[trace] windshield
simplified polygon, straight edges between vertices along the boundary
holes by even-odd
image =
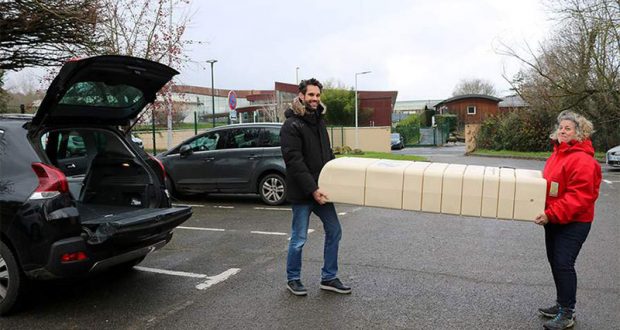
[[[134,105],[142,99],[143,95],[141,91],[134,87],[122,84],[116,85],[109,85],[103,82],[84,81],[78,82],[72,85],[60,101],[59,104],[64,105],[76,105],[100,107],[125,108]]]

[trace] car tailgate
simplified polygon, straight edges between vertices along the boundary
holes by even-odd
[[[192,215],[192,211],[191,207],[174,207],[170,208],[146,208],[110,214],[82,221],[82,225],[90,231],[88,241],[91,244],[99,244],[111,238],[129,238],[133,240],[140,240],[155,235],[170,231],[188,219]]]

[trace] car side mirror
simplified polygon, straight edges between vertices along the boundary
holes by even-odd
[[[192,154],[193,154],[193,152],[192,148],[188,145],[182,145],[179,150],[181,158],[184,158]]]

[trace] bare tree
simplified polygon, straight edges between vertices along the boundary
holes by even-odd
[[[98,37],[98,31],[95,27],[98,17],[98,0],[49,0],[45,1],[33,0],[0,0],[0,69],[11,70],[34,66],[56,66],[63,62],[70,57],[93,49],[97,49],[101,41]]]
[[[183,36],[190,21],[189,8],[190,0],[98,0],[102,3],[101,14],[97,27],[102,33],[105,41],[103,53],[135,56],[166,64],[178,70],[190,59],[184,52],[188,45],[199,42],[184,39]],[[151,107],[156,119],[163,116],[157,112],[164,112],[169,103],[173,105],[173,122],[177,116],[176,112],[182,113],[182,109],[178,108],[172,100],[172,81],[162,88],[157,99]]]
[[[507,78],[515,89],[530,105],[535,111],[554,113],[569,109],[582,113],[592,119],[598,132],[594,137],[597,147],[605,149],[620,143],[620,132],[617,128],[620,121],[620,1],[598,0],[553,0],[551,5],[557,24],[557,28],[546,41],[535,51],[528,45],[525,54],[504,45],[500,52],[519,60],[525,66],[515,77]]]
[[[485,95],[496,96],[497,92],[495,88],[492,83],[486,80],[476,78],[474,79],[461,79],[455,87],[452,94],[454,96],[470,94],[480,94]]]

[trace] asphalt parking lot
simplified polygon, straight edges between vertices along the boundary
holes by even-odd
[[[357,328],[402,329],[529,329],[542,328],[543,319],[536,314],[536,308],[554,302],[554,286],[546,259],[543,230],[533,223],[361,207],[348,205],[337,205],[343,227],[340,255],[340,278],[354,289],[350,296],[319,291],[320,269],[322,262],[323,230],[317,217],[311,220],[309,240],[304,250],[303,280],[309,291],[308,297],[293,297],[285,288],[285,262],[291,214],[288,207],[265,207],[257,197],[202,196],[177,202],[194,205],[194,216],[176,230],[171,244],[149,256],[138,268],[126,273],[102,273],[90,278],[70,281],[37,283],[24,310],[15,315],[0,319],[0,329],[144,329],[220,329],[239,328],[352,329]],[[618,208],[620,200],[620,171],[605,170],[594,224],[577,263],[579,280],[576,329],[618,329],[620,322],[620,224]],[[471,157],[464,157],[459,149],[434,150],[406,149],[402,151],[423,154],[433,161],[540,169],[545,165],[540,161]]]

